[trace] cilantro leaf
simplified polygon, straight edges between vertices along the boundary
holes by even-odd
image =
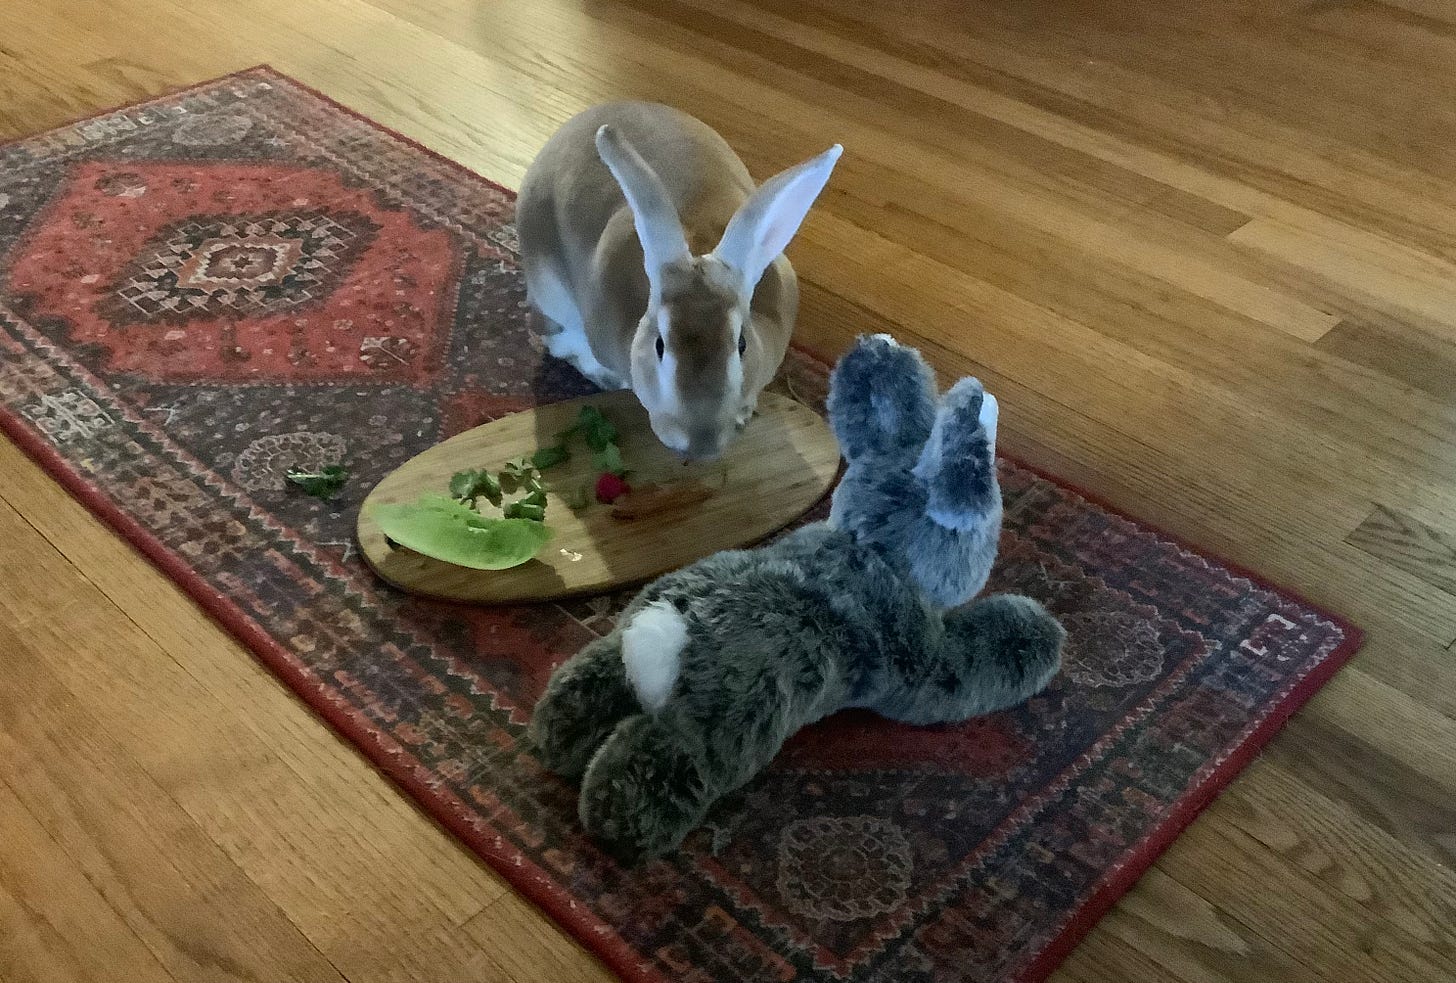
[[[523,519],[538,522],[544,522],[545,516],[545,505],[528,503],[525,499],[508,504],[503,512],[506,519]]]
[[[617,445],[613,443],[608,443],[594,454],[593,459],[594,465],[599,472],[615,474],[620,477],[626,475],[624,463]]]
[[[449,488],[451,496],[472,504],[476,498],[483,496],[494,506],[500,506],[502,498],[502,491],[500,483],[490,472],[484,469],[475,469],[457,473],[451,477]]]
[[[537,469],[543,471],[566,461],[571,455],[563,443],[556,446],[544,448],[537,450],[531,459],[532,465]]]
[[[347,478],[347,471],[340,465],[327,465],[316,471],[308,471],[292,468],[286,472],[286,479],[304,489],[306,493],[324,500],[334,497],[342,487]]]
[[[499,477],[500,484],[505,492],[512,493],[528,483],[538,473],[528,458],[522,457],[506,463]]]
[[[593,451],[602,452],[608,446],[614,444],[618,436],[617,428],[597,409],[591,406],[585,406],[581,409],[576,429],[581,431],[586,442]]]

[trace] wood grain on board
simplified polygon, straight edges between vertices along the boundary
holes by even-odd
[[[720,128],[761,177],[839,140],[846,156],[790,253],[805,283],[798,340],[833,356],[860,330],[887,330],[926,350],[946,377],[973,372],[1002,398],[1001,446],[1151,521],[1346,613],[1369,630],[1368,646],[1087,937],[1055,978],[1102,983],[1449,978],[1456,769],[1451,760],[1456,606],[1448,548],[1456,539],[1456,317],[1449,274],[1456,259],[1456,109],[1432,95],[1456,70],[1456,0],[1339,4],[1255,0],[1018,4],[957,0],[855,5],[826,0],[532,0],[262,0],[245,8],[215,0],[12,0],[0,5],[0,136],[14,136],[265,61],[499,182],[514,186],[551,130],[585,104],[622,95],[668,99]],[[0,814],[14,834],[0,841],[0,979],[138,978],[601,980],[606,972],[405,799],[174,588],[9,445],[0,446],[0,667],[15,684],[0,687]],[[152,828],[168,831],[168,856],[148,846]]]

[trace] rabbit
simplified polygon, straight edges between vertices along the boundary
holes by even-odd
[[[617,102],[589,108],[566,122],[546,143],[525,174],[517,204],[517,228],[529,302],[548,322],[545,346],[603,389],[631,389],[647,411],[652,430],[666,447],[687,459],[716,459],[753,414],[759,396],[783,362],[797,315],[798,289],[794,269],[782,254],[830,176],[842,148],[838,145],[756,187],[746,167],[718,133],[684,111],[657,103]]]
[[[1038,602],[1020,595],[981,596],[997,552],[1003,511],[993,452],[998,405],[975,378],[962,379],[941,399],[924,359],[885,335],[861,339],[834,370],[827,409],[848,467],[833,495],[829,517],[755,550],[721,552],[650,583],[630,602],[612,633],[590,643],[554,672],[527,729],[545,767],[580,782],[579,815],[586,832],[627,863],[657,857],[676,848],[716,801],[757,775],[795,731],[844,707],[861,707],[912,725],[955,722],[1017,704],[1043,689],[1059,670],[1065,630]]]

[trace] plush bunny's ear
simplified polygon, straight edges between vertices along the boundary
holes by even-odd
[[[913,473],[927,488],[927,513],[932,521],[950,530],[967,530],[979,527],[998,502],[994,440],[998,413],[997,402],[975,378],[965,378],[956,383],[946,395],[935,419],[932,431]]]
[[[671,263],[690,259],[689,249],[679,216],[657,174],[613,126],[603,124],[596,133],[596,145],[600,157],[610,170],[626,197],[643,250],[646,270],[654,295],[659,291],[662,268]]]
[[[843,148],[837,144],[814,158],[780,173],[763,184],[733,216],[713,254],[743,277],[745,292],[753,289],[770,263],[787,247],[829,178]]]
[[[930,436],[936,413],[936,392],[933,372],[916,350],[902,346],[887,334],[859,338],[854,348],[842,358],[832,373],[827,404],[829,420],[845,459],[852,462],[871,455],[918,451]]]

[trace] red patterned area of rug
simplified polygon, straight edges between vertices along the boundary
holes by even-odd
[[[522,739],[531,706],[553,667],[609,624],[623,597],[497,611],[431,604],[404,597],[372,578],[351,544],[355,509],[374,481],[445,436],[512,411],[591,392],[576,372],[544,355],[522,301],[510,194],[264,68],[0,147],[0,413],[6,432],[242,638],[275,672],[471,847],[628,979],[679,981],[992,981],[1043,978],[1107,907],[1359,643],[1351,627],[1012,463],[1002,462],[1006,535],[993,587],[1039,597],[1069,630],[1065,670],[1048,690],[1020,708],[956,727],[915,729],[845,713],[799,735],[766,774],[716,809],[679,856],[624,871],[577,833],[574,790],[543,771]],[[342,496],[327,504],[289,488],[284,470],[339,462],[353,474]],[[794,354],[780,384],[808,402],[823,398],[825,367]]]

